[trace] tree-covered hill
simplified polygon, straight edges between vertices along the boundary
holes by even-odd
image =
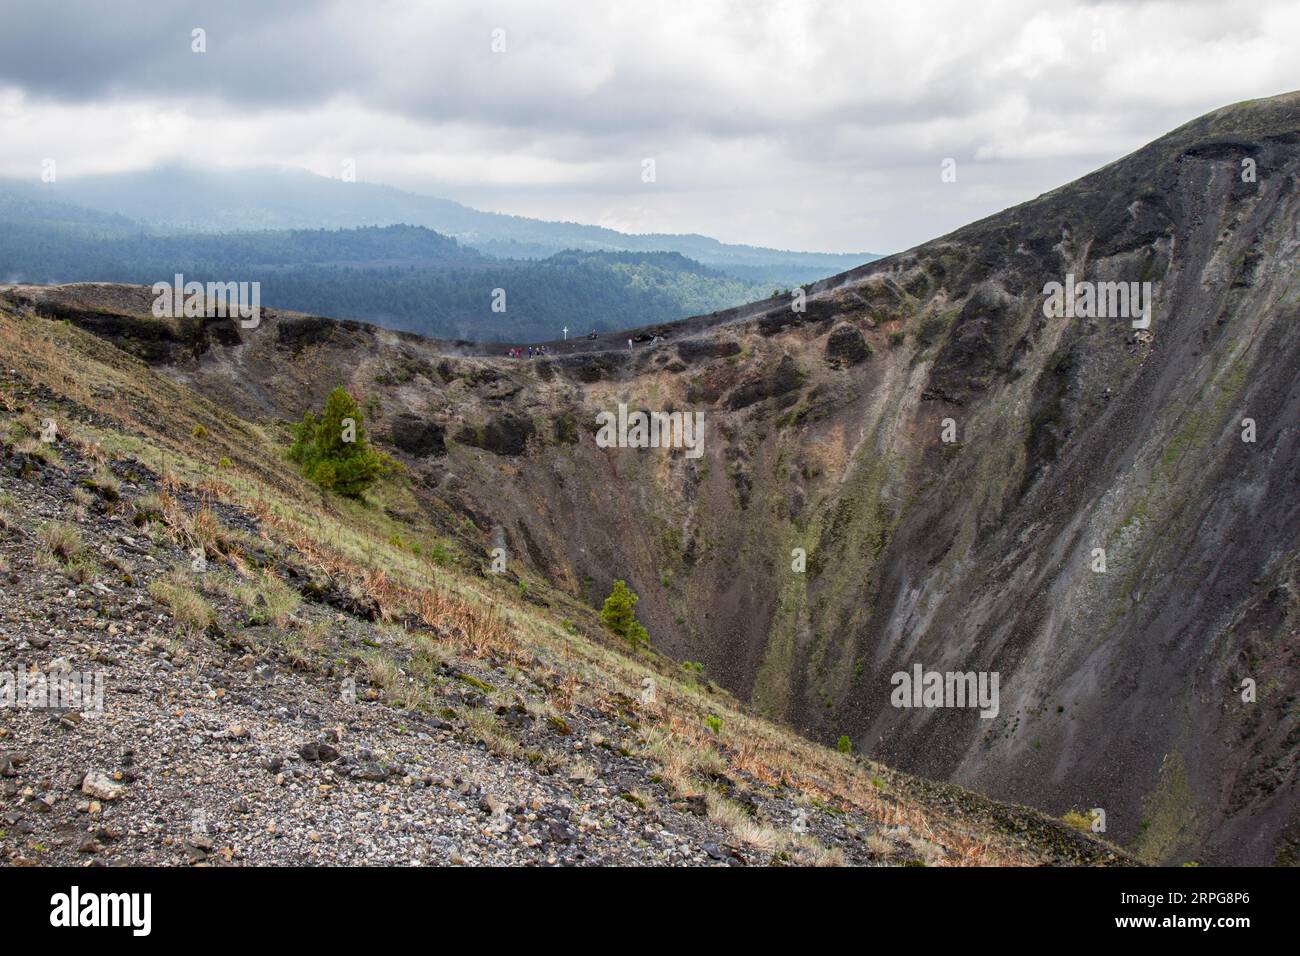
[[[771,292],[764,286],[734,278],[673,252],[562,252],[543,259],[501,259],[488,256],[424,227],[400,225],[345,229],[156,234],[129,219],[47,200],[0,194],[0,280],[30,282],[109,281],[151,285],[182,273],[187,281],[260,281],[262,305],[362,320],[436,337],[525,341],[557,338],[566,326],[573,333],[666,321],[736,305]]]

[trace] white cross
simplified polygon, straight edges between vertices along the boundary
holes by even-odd
[[[568,331],[567,326],[563,328],[564,339],[567,341],[567,333]]]

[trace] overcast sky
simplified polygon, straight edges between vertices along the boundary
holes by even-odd
[[[1293,0],[1144,3],[942,2],[650,0],[278,3],[229,0],[218,2],[5,2],[0,20],[0,175],[39,177],[43,158],[56,158],[60,179],[180,160],[236,166],[277,162],[339,177],[344,159],[355,161],[356,176],[503,212],[600,224],[627,231],[699,232],[732,242],[821,251],[897,251],[1062,184],[1213,108],[1300,88],[1300,4]],[[191,51],[195,28],[206,30],[206,54]],[[946,158],[956,160],[956,183],[940,179]],[[646,158],[655,161],[655,182],[642,181]]]

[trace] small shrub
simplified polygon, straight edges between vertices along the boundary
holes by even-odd
[[[121,483],[113,473],[104,465],[95,470],[91,478],[87,480],[87,484],[96,490],[103,499],[109,502],[116,502],[120,500]]]
[[[600,614],[603,622],[615,633],[625,638],[634,649],[648,643],[649,639],[645,627],[634,617],[634,607],[639,599],[637,595],[629,589],[622,579],[615,581],[611,595],[605,600]]]
[[[359,405],[343,387],[337,387],[329,396],[319,420],[309,411],[295,429],[295,439],[289,453],[289,458],[301,466],[305,475],[323,489],[351,498],[360,498],[367,488],[383,474],[392,469],[391,461],[369,446]]]
[[[705,726],[714,734],[720,734],[722,727],[722,719],[715,715],[711,714],[704,719]]]
[[[1063,822],[1072,827],[1085,833],[1091,833],[1091,818],[1086,814],[1073,809],[1064,814],[1062,818]]]
[[[207,429],[201,424],[196,424],[192,431],[192,436],[196,439],[204,439],[207,435]]]
[[[162,496],[155,493],[148,493],[137,498],[132,502],[133,524],[138,527],[142,527],[152,522],[165,524],[164,515],[166,503]]]
[[[836,750],[842,754],[847,754],[851,753],[852,745],[850,738],[846,735],[841,735],[838,739],[836,746]]]

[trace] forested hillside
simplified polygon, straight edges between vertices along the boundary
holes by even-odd
[[[187,281],[260,281],[263,305],[363,320],[434,337],[521,341],[557,338],[567,326],[571,333],[612,329],[638,322],[661,322],[728,307],[772,292],[765,286],[736,279],[673,252],[563,252],[541,260],[493,258],[424,227],[401,225],[330,230],[297,230],[159,235],[124,217],[37,199],[0,193],[0,279],[25,282],[108,281],[150,285],[182,273]]]
[[[342,181],[297,169],[264,167],[224,171],[172,166],[145,171],[87,176],[40,185],[14,180],[0,180],[0,192],[23,194],[125,216],[151,230],[162,233],[310,229],[347,229],[363,226],[407,224],[427,227],[489,256],[512,259],[542,259],[567,250],[590,252],[675,252],[743,281],[784,287],[814,281],[878,258],[869,252],[829,254],[726,243],[702,234],[628,233],[585,223],[549,221],[481,210],[447,199],[417,194],[376,183]]]

